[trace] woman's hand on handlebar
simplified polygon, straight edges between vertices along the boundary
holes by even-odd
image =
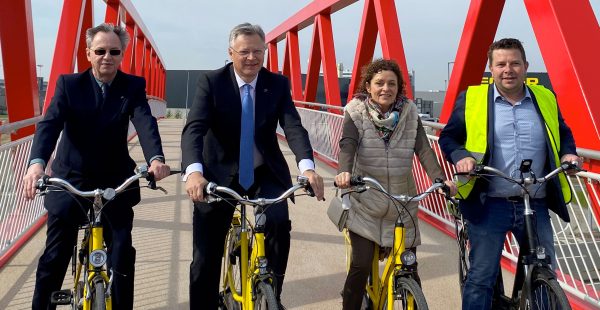
[[[203,177],[202,173],[198,172],[192,172],[187,178],[185,188],[188,195],[192,201],[197,202],[201,202],[205,201],[204,192],[205,187],[209,182]]]
[[[345,189],[350,187],[351,185],[351,174],[348,172],[342,172],[337,175],[336,175],[334,179],[335,185],[341,189]]]
[[[158,181],[170,175],[170,167],[159,160],[153,160],[148,170],[149,173],[153,175],[155,180]]]
[[[35,197],[36,191],[36,184],[39,179],[45,174],[42,164],[38,163],[34,164],[30,165],[25,176],[23,178],[23,195],[27,200],[31,200]]]

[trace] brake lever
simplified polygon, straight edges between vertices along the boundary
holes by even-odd
[[[162,187],[160,186],[155,186],[154,190],[155,188],[155,190],[159,190],[163,192],[165,195],[168,194],[168,191]]]

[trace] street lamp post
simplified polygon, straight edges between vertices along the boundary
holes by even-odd
[[[450,65],[455,63],[453,62],[455,61],[450,61],[452,62],[448,62],[447,65],[447,84],[449,84],[450,78]],[[447,91],[447,87],[446,85],[446,89]]]

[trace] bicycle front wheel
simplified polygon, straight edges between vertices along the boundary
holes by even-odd
[[[256,292],[256,300],[254,304],[254,310],[278,310],[279,307],[273,290],[273,287],[264,282],[260,281],[262,282],[258,282],[255,288]]]
[[[523,296],[522,305],[522,309],[540,310],[545,309],[559,310],[572,309],[564,292],[558,282],[550,272],[544,269],[534,270],[532,277],[531,286],[531,292],[529,296]]]
[[[92,293],[92,297],[91,301],[92,307],[93,310],[106,310],[105,289],[104,280],[99,276],[98,276],[93,279],[92,284],[93,282]]]
[[[222,270],[223,290],[222,295],[224,300],[223,301],[228,310],[234,310],[241,309],[241,305],[233,299],[233,291],[239,295],[242,294],[242,286],[241,267],[244,262],[241,262],[240,233],[241,227],[233,224],[228,234],[227,234],[224,252],[224,261],[222,265]]]
[[[396,277],[395,290],[391,301],[387,299],[384,302],[382,309],[388,309],[388,302],[392,302],[392,309],[404,309],[427,310],[428,308],[424,294],[421,288],[414,279],[405,277]]]
[[[462,297],[465,281],[466,283],[467,274],[470,266],[469,259],[470,246],[466,229],[466,226],[464,226],[457,232],[457,239],[459,250],[458,270],[460,290]]]

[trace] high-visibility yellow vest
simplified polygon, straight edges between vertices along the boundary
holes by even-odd
[[[465,147],[480,165],[487,150],[488,114],[488,91],[489,85],[469,86],[466,93],[465,110],[465,124],[467,136]],[[555,167],[560,165],[559,151],[560,149],[560,137],[558,117],[558,108],[556,98],[551,91],[540,85],[529,85],[529,87],[535,97],[543,118],[554,157]],[[459,177],[458,184],[458,192],[456,197],[460,199],[466,199],[472,190],[477,179],[473,178],[467,182],[462,181]],[[565,203],[571,202],[571,190],[565,175],[561,173],[559,179]]]

